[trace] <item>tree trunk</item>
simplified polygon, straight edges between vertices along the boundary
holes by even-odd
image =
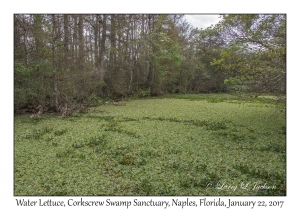
[[[104,84],[104,80],[106,71],[104,64],[104,58],[106,47],[105,49],[106,39],[106,32],[107,28],[106,21],[107,18],[106,15],[103,15],[102,24],[102,32],[101,43],[100,50],[99,63],[100,81],[100,86],[99,91],[100,95],[103,95],[103,91],[102,88]]]
[[[53,86],[54,104],[55,110],[58,111],[59,104],[58,99],[58,92],[57,75],[57,69],[55,56],[56,52],[55,53],[56,38],[57,40],[56,33],[56,19],[55,14],[52,14],[52,66],[53,82]]]
[[[64,19],[64,46],[65,54],[66,56],[64,57],[68,59],[68,55],[67,54],[69,50],[69,29],[68,31],[69,24],[68,15],[63,15]]]
[[[83,21],[84,15],[79,15],[78,31],[79,45],[79,56],[78,63],[79,71],[83,71],[84,69],[85,58],[84,45],[84,36],[83,25]]]
[[[100,22],[99,15],[96,15],[95,19],[94,28],[93,26],[94,30],[94,59],[95,67],[96,71],[99,71],[99,48],[98,44],[99,34],[100,33],[99,30],[99,24]]]

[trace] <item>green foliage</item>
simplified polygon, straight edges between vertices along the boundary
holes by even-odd
[[[140,136],[136,133],[138,132],[133,132],[126,130],[122,128],[118,125],[119,121],[118,121],[115,119],[106,124],[104,124],[105,130],[106,131],[110,131],[114,132],[127,134],[127,135],[135,137],[139,137]],[[125,121],[128,121],[128,119],[125,119]]]
[[[71,103],[76,102],[99,105],[105,103],[105,98],[138,97],[145,97],[170,93],[212,93],[232,91],[250,91],[259,93],[284,93],[286,88],[286,15],[279,14],[243,15],[224,15],[220,23],[205,29],[194,29],[183,19],[183,15],[140,14],[132,15],[100,15],[38,14],[34,15],[16,14],[14,20],[14,103],[15,109],[36,107],[40,104],[57,107],[66,102]],[[72,53],[71,46],[78,52]],[[87,34],[95,34],[91,37],[86,37]],[[91,49],[88,43],[94,43]],[[122,39],[122,44],[116,41]],[[90,38],[89,42],[83,41]]]
[[[214,58],[211,64],[220,71],[225,72],[232,77],[224,81],[226,85],[232,85],[234,90],[240,90],[237,85],[241,86],[252,91],[263,93],[270,92],[274,92],[285,93],[286,79],[286,42],[285,38],[286,24],[286,15],[225,15],[222,21],[219,25],[220,29],[224,35],[224,38],[228,40],[229,46],[223,49],[220,58]]]
[[[286,146],[281,144],[270,144],[272,145],[268,145],[264,147],[261,149],[259,150],[264,151],[269,151],[274,152],[285,153],[286,151]]]
[[[142,179],[138,184],[136,187],[136,191],[138,195],[147,195],[145,196],[152,195],[154,192],[154,187],[151,183],[149,179]]]
[[[101,105],[105,104],[105,100],[98,96],[97,95],[97,94],[93,92],[93,93],[84,100],[84,104],[93,105]]]
[[[97,135],[99,136],[92,137],[86,144],[87,146],[92,147],[97,147],[95,146],[102,148],[104,148],[107,144],[107,142],[106,135]]]
[[[15,61],[14,64],[14,86],[15,84],[14,93],[14,101],[15,109],[19,108],[25,105],[29,102],[30,98],[35,95],[35,93],[33,89],[33,82],[31,77],[32,75],[33,70],[30,68],[19,62]]]
[[[151,88],[149,88],[145,90],[141,89],[140,88],[138,96],[143,98],[144,97],[149,97],[151,94]]]
[[[180,65],[181,61],[183,61],[184,57],[179,54],[180,52],[180,48],[177,43],[173,40],[166,34],[161,32],[161,33],[156,34],[155,38],[156,42],[154,43],[155,51],[156,53],[154,57],[156,62],[163,64],[161,65],[167,64],[171,64],[177,67]],[[169,68],[166,65],[165,68]],[[160,66],[163,67],[165,66]]]
[[[151,61],[155,72],[152,73],[156,75],[155,81],[153,81],[157,87],[152,87],[151,93],[158,92],[154,89],[162,90],[162,85],[165,83],[169,83],[172,76],[173,78],[181,63],[185,58],[180,53],[181,48],[176,41],[169,37],[167,33],[162,32],[158,32],[153,34],[153,43],[152,41],[153,47],[153,53]]]
[[[67,131],[67,129],[60,129],[62,130],[58,130],[53,133],[57,136],[60,136],[66,133]]]
[[[41,138],[44,135],[48,133],[51,133],[53,129],[51,128],[45,127],[45,128],[38,130],[36,130],[36,129],[31,132],[30,133],[25,135],[25,138],[28,139],[33,139],[37,140]]]
[[[255,178],[259,178],[270,183],[274,183],[277,187],[274,189],[265,189],[263,188],[258,190],[256,195],[261,196],[286,196],[286,178],[282,177],[278,172],[271,171],[271,172],[265,170],[255,169],[252,168],[247,165],[236,165],[238,166],[234,166],[234,168],[240,171],[244,174],[246,174]]]
[[[208,130],[215,130],[215,131],[217,130],[226,129],[227,127],[225,122],[221,121],[219,122],[207,123],[207,125],[206,125]]]
[[[238,103],[231,103],[241,101],[238,97],[224,94],[200,95],[171,95],[166,98],[135,100],[128,101],[126,106],[103,106],[96,108],[104,112],[95,112],[76,117],[75,121],[62,120],[57,115],[45,116],[45,119],[32,122],[28,115],[15,116],[14,151],[14,185],[15,195],[58,195],[62,194],[71,196],[78,195],[169,195],[211,195],[215,196],[236,195],[285,195],[286,160],[285,143],[286,137],[283,132],[285,128],[285,118],[274,106],[267,101],[261,102],[257,100],[245,101],[242,106]],[[223,182],[238,185],[244,181],[263,183],[276,186],[276,190],[255,190],[251,191],[239,190],[232,192],[211,187]]]
[[[24,76],[26,77],[31,76],[33,70],[30,68],[26,67],[23,63],[16,61],[14,63],[14,68],[15,78],[16,80],[18,76]]]
[[[203,92],[222,92],[226,90],[226,88],[223,83],[225,76],[224,72],[220,71],[217,71],[217,69],[212,63],[215,59],[219,59],[223,48],[224,48],[225,44],[224,40],[222,39],[222,35],[216,28],[210,27],[206,29],[198,31],[196,29],[196,37],[194,41],[193,40],[193,44],[196,48],[195,56],[194,54],[195,59],[189,61],[198,65],[194,66],[195,69],[194,76],[194,80],[191,81],[193,85],[195,90]]]

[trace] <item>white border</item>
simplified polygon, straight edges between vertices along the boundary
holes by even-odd
[[[288,90],[287,97],[288,101],[287,114],[287,186],[287,197],[230,197],[239,200],[284,200],[285,203],[282,209],[296,209],[298,206],[298,191],[300,188],[297,178],[299,172],[298,153],[299,139],[296,132],[298,128],[299,110],[299,102],[297,98],[299,95],[299,90],[297,85],[299,81],[299,44],[299,12],[296,10],[297,6],[296,1],[283,2],[281,1],[267,0],[263,1],[259,0],[245,1],[236,0],[232,1],[217,0],[211,1],[188,0],[182,1],[165,1],[161,0],[143,1],[139,0],[121,1],[64,1],[60,0],[44,1],[31,0],[27,1],[6,1],[1,3],[1,16],[0,21],[1,25],[1,51],[1,61],[0,72],[1,84],[0,88],[1,92],[1,131],[0,158],[1,162],[0,201],[0,207],[16,207],[15,198],[21,197],[13,197],[13,14],[16,13],[175,13],[188,14],[249,13],[287,13],[287,38],[288,36],[287,55],[288,68],[287,75],[287,83]],[[50,197],[66,200],[72,197]],[[84,197],[93,200],[97,199],[97,197]],[[210,200],[216,197],[209,197]],[[197,199],[197,197],[192,197],[192,199]],[[33,197],[35,200],[39,197]],[[100,199],[106,199],[105,196]],[[119,197],[112,197],[116,199]]]

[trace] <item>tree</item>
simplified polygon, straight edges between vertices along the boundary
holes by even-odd
[[[15,108],[28,108],[40,105],[53,107],[57,110],[60,105],[65,104],[98,102],[97,97],[117,97],[158,95],[168,93],[206,93],[227,91],[227,86],[247,87],[252,91],[285,93],[286,57],[286,15],[224,15],[222,21],[214,27],[203,30],[194,29],[184,20],[183,15],[162,14],[86,14],[82,15],[72,14],[40,14],[36,15],[24,14],[15,14],[14,19],[14,56]]]
[[[220,31],[222,31],[224,40],[228,43],[228,47],[223,50],[220,58],[214,60],[213,65],[221,70],[231,74],[232,79],[226,81],[229,84],[244,85],[253,92],[272,92],[285,93],[286,69],[286,15],[225,15],[222,22],[217,26]]]

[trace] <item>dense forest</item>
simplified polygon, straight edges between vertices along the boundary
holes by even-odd
[[[220,23],[205,29],[195,29],[185,20],[184,15],[139,14],[14,14],[14,110],[37,107],[39,105],[58,111],[60,104],[102,103],[107,98],[115,99],[119,98],[156,96],[171,93],[183,94],[188,93],[214,93],[232,91],[247,91],[255,97],[263,93],[285,94],[286,90],[286,15],[282,14],[254,15],[220,15]]]

